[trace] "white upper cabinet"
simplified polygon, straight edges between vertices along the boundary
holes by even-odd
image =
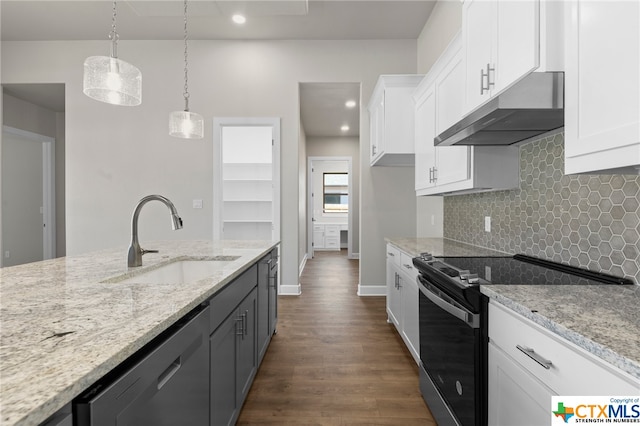
[[[412,95],[415,88],[422,79],[423,75],[381,75],[374,89],[368,108],[370,120],[370,155],[371,165],[394,166],[414,166],[414,109]]]
[[[470,192],[478,190],[517,188],[518,182],[518,148],[510,147],[434,146],[434,137],[461,119],[463,115],[464,81],[464,67],[462,47],[460,37],[456,36],[414,92],[415,108],[415,185],[417,196],[459,192]]]
[[[566,4],[566,18],[565,129],[565,173],[640,174],[640,3],[636,1],[573,1]]]
[[[463,7],[462,26],[465,67],[465,85],[464,114],[468,113],[533,71],[562,71],[562,33],[562,14],[563,10],[561,2],[540,0],[502,1],[494,0],[465,0]]]
[[[417,192],[429,190],[435,186],[435,181],[433,177],[433,171],[436,164],[436,149],[433,144],[433,140],[436,134],[435,107],[436,109],[435,88],[435,84],[433,79],[429,79],[430,75],[417,87],[415,95],[415,188]]]

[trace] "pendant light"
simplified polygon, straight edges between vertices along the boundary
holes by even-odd
[[[140,70],[136,67],[117,58],[117,45],[119,38],[116,28],[116,0],[113,0],[112,27],[108,37],[111,41],[111,56],[92,56],[87,58],[84,63],[83,92],[92,99],[115,105],[132,106],[140,105],[142,98],[141,88],[142,78]]]
[[[188,139],[198,139],[203,138],[204,132],[204,122],[203,118],[200,114],[189,111],[188,73],[188,43],[187,20],[187,0],[184,0],[184,93],[183,93],[185,104],[184,111],[172,111],[169,118],[169,132],[171,136]]]

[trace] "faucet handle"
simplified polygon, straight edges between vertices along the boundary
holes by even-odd
[[[159,253],[159,250],[151,250],[141,249],[141,254],[143,255],[149,253]]]

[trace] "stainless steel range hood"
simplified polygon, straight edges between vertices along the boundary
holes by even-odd
[[[510,145],[564,126],[564,76],[563,72],[537,73],[533,72],[523,79],[465,117],[459,122],[436,137],[434,141],[435,145],[443,146],[456,145]]]

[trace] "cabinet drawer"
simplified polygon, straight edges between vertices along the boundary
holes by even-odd
[[[210,299],[211,315],[210,333],[213,333],[226,317],[234,311],[240,302],[250,293],[253,288],[257,286],[258,280],[258,267],[254,264],[251,268],[244,272],[221,290]]]
[[[329,237],[330,236],[339,236],[339,226],[337,225],[325,225],[325,236]]]
[[[327,237],[329,236],[325,237],[325,245],[324,247],[328,249],[338,249],[340,248],[339,239],[336,237]]]
[[[324,225],[313,225],[313,231],[316,232],[322,233],[326,230],[325,229]]]
[[[387,260],[399,267],[400,265],[400,251],[394,246],[390,244],[387,244]]]
[[[563,339],[531,321],[492,301],[489,306],[489,340],[501,349],[535,377],[559,395],[612,395],[637,394],[640,382],[623,372],[597,358],[575,345]],[[535,357],[544,364],[545,360],[550,362],[547,369],[531,357]],[[528,356],[524,351],[533,350]]]
[[[418,274],[417,269],[413,266],[412,257],[404,252],[400,252],[400,263],[401,269],[411,277],[414,281]]]

